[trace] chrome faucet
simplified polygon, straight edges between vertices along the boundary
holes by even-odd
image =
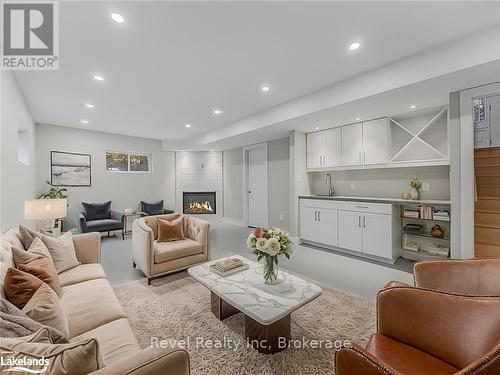
[[[335,189],[332,185],[332,175],[329,173],[327,173],[326,176],[326,182],[328,185],[328,194],[329,196],[333,196],[335,193]]]

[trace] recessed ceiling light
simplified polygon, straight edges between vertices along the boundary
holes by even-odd
[[[355,42],[351,44],[350,43],[349,49],[352,50],[356,50],[360,47],[360,43],[359,42]]]
[[[103,81],[104,79],[104,77],[100,75],[97,74],[93,76],[94,79],[98,81]]]
[[[357,119],[356,117],[356,121],[359,121],[360,120],[359,116]]]
[[[410,107],[411,109],[415,109],[416,107],[416,105],[411,105]]]
[[[265,85],[261,87],[261,90],[264,92],[268,92],[270,89],[271,88],[267,85]]]
[[[86,120],[81,120],[81,123],[87,125],[89,122]]]
[[[112,12],[111,17],[115,22],[120,23],[124,23],[125,21],[124,17],[117,13],[113,13]]]
[[[190,124],[186,124],[185,127],[187,128],[191,128],[191,125]]]
[[[220,109],[214,109],[213,112],[214,115],[220,115],[224,113],[224,111]]]
[[[313,130],[318,130],[321,128],[317,126],[313,128],[315,129]]]
[[[84,107],[90,108],[88,109],[93,109],[95,107],[94,104],[88,103],[84,105],[86,106]]]

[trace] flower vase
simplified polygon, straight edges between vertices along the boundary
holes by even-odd
[[[267,284],[276,284],[278,281],[278,257],[276,256],[266,256],[265,258],[264,256],[265,263],[264,261],[263,272],[264,282]]]
[[[411,199],[414,200],[419,200],[420,198],[420,194],[419,190],[415,189],[416,188],[411,188],[411,193],[410,191],[411,197]]]

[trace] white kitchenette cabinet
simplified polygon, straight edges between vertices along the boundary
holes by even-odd
[[[305,199],[301,199],[300,202],[299,227],[300,233],[300,239],[308,241],[323,244],[330,246],[338,246],[338,205],[336,201]]]
[[[307,134],[307,168],[310,169],[335,167],[341,164],[341,128],[333,128],[326,130]]]
[[[342,145],[341,157],[343,166],[348,166],[361,165],[362,163],[363,132],[362,123],[353,124],[341,127]]]
[[[359,212],[345,211],[339,211],[339,247],[356,251],[361,252],[363,251],[363,245],[361,221],[361,216]]]
[[[379,119],[363,122],[363,149],[362,160],[364,165],[373,164],[383,164],[387,163],[388,159],[389,121],[387,117]]]

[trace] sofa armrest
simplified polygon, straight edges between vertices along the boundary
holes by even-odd
[[[491,351],[481,358],[472,363],[468,366],[455,374],[458,375],[485,375],[500,374],[500,339],[498,343]]]
[[[474,259],[472,260],[449,260],[427,261],[416,263],[414,267],[414,274],[415,286],[428,289],[439,290],[444,292],[461,294],[476,295],[493,295],[500,296],[500,259]]]
[[[203,251],[207,256],[210,260],[210,247],[211,243],[210,238],[210,223],[193,216],[188,216],[184,215],[185,226],[184,227],[185,236],[203,245]]]
[[[87,221],[85,215],[82,213],[80,213],[77,220],[77,223],[79,230],[80,233],[85,233],[87,225]]]
[[[141,270],[149,277],[152,275],[151,268],[153,256],[153,248],[154,238],[152,229],[145,223],[144,219],[136,219],[132,225],[132,257],[134,262],[140,270]]]
[[[398,287],[410,287],[412,286],[398,281],[391,281],[385,285],[383,289]]]
[[[123,213],[116,211],[112,210],[111,209],[110,214],[111,219],[119,221],[123,223],[124,223],[124,217]]]
[[[354,343],[351,346],[342,348],[335,353],[335,374],[338,375],[399,375],[400,373],[376,359],[375,357]]]
[[[81,234],[73,235],[73,242],[75,249],[76,256],[79,261],[84,264],[91,263],[101,263],[101,238],[100,233],[96,232],[90,232]]]
[[[147,348],[131,356],[126,357],[92,373],[95,375],[190,375],[189,355],[185,350],[179,349],[169,349]]]

